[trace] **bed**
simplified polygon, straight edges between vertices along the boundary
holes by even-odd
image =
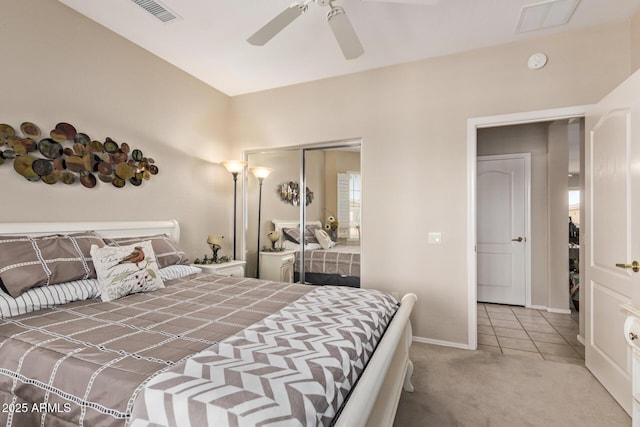
[[[129,425],[133,426],[182,425],[188,426],[277,424],[292,425],[334,425],[339,426],[392,425],[401,390],[412,390],[410,379],[413,367],[407,355],[412,336],[409,318],[417,297],[409,293],[399,302],[377,291],[336,287],[318,287],[197,273],[189,265],[173,265],[176,255],[169,250],[154,259],[170,264],[159,269],[165,286],[152,291],[131,294],[106,301],[93,297],[91,283],[85,292],[52,291],[60,284],[39,287],[64,296],[63,303],[35,302],[31,295],[32,311],[6,314],[0,325],[0,424],[11,426]],[[0,239],[26,234],[27,240],[48,239],[50,234],[69,235],[76,250],[96,237],[84,233],[88,230],[105,240],[120,239],[120,249],[141,248],[143,243],[127,244],[141,236],[163,236],[177,245],[180,225],[174,220],[141,222],[31,223],[0,224]],[[344,319],[360,319],[346,326],[356,332],[346,333]],[[129,264],[150,261],[130,258]],[[0,274],[9,267],[0,263]],[[92,258],[98,271],[99,258]],[[45,250],[37,255],[46,259]]]
[[[339,286],[360,287],[360,245],[353,246],[337,243],[325,248],[319,246],[320,244],[310,244],[306,241],[304,253],[304,262],[305,282],[318,285],[332,285]],[[295,234],[292,241],[287,235],[286,231],[299,229],[299,221],[273,219],[274,229],[280,233],[280,243],[281,247],[296,249],[296,257],[294,267],[294,281],[299,281],[302,261],[299,239],[299,232]],[[323,228],[320,221],[307,221],[307,227]]]

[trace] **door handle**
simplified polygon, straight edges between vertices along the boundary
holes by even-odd
[[[640,270],[640,264],[639,262],[634,260],[631,264],[629,264],[617,263],[616,266],[617,267],[625,269],[632,269],[634,273],[635,272],[639,272]]]
[[[510,240],[513,242],[519,242],[526,241],[526,238],[520,237],[516,238]]]

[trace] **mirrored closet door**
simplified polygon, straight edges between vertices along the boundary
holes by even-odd
[[[245,256],[248,276],[259,277],[263,279],[321,285],[326,284],[352,286],[359,286],[360,281],[361,197],[361,158],[360,141],[347,141],[294,148],[247,152],[246,157],[249,171],[246,178],[245,193]]]

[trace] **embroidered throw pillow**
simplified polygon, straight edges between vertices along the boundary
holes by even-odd
[[[335,246],[335,242],[333,242],[328,234],[323,230],[319,228],[315,230],[315,236],[322,248],[326,250]]]
[[[156,258],[150,241],[145,241],[126,246],[115,247],[107,246],[102,247],[92,246],[91,253],[96,270],[101,297],[103,301],[111,301],[135,293],[153,291],[164,287],[159,271]]]

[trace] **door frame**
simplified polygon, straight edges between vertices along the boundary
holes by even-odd
[[[468,317],[468,349],[477,349],[477,282],[476,278],[477,272],[476,247],[477,236],[476,221],[477,210],[476,206],[477,172],[476,162],[477,156],[477,130],[483,128],[522,124],[585,117],[591,105],[577,106],[542,110],[472,118],[467,119],[467,200],[468,207],[467,212],[467,273]]]
[[[476,156],[476,163],[479,159],[492,160],[502,160],[523,159],[525,163],[524,171],[525,187],[525,251],[525,307],[530,308],[531,306],[531,216],[531,153],[514,153],[512,154],[504,154]],[[477,301],[477,279],[476,281],[476,303]],[[477,172],[477,162],[476,164],[476,174]],[[477,187],[475,193],[477,196]],[[477,184],[477,176],[476,178],[476,186]],[[475,253],[475,245],[474,250]]]

